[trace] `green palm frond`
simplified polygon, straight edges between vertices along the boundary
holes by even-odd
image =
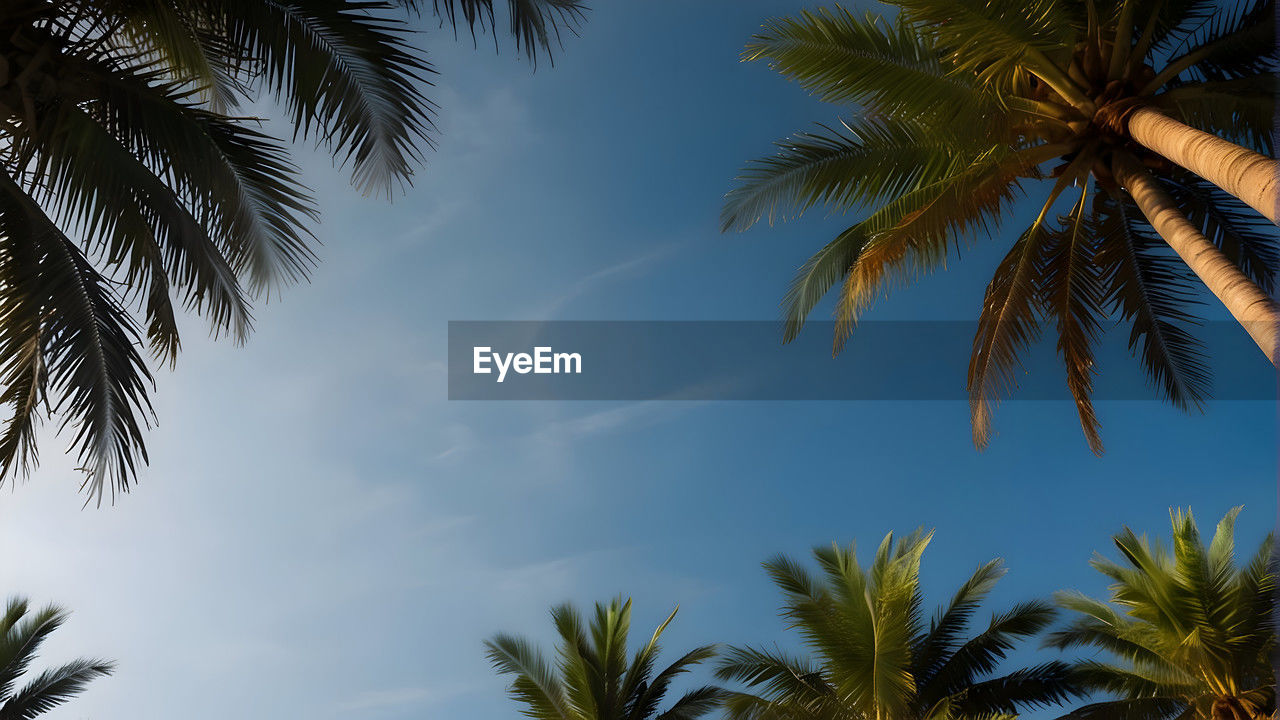
[[[655,720],[698,720],[705,717],[719,708],[724,696],[722,689],[711,686],[702,686],[684,694],[666,711],[655,716]]]
[[[745,230],[764,218],[769,223],[801,215],[819,204],[831,212],[846,212],[869,202],[890,199],[942,179],[967,166],[982,153],[974,144],[935,138],[916,122],[887,119],[876,119],[844,124],[837,128],[822,126],[819,131],[802,133],[777,143],[778,153],[747,166],[739,177],[740,186],[727,193],[722,213],[722,229]]]
[[[883,294],[938,268],[978,235],[996,238],[1019,196],[1036,194],[1043,210],[1032,228],[1012,238],[983,299],[968,375],[974,444],[981,449],[989,443],[995,404],[1015,391],[1020,361],[1046,328],[1051,328],[1087,443],[1096,454],[1103,450],[1101,427],[1091,399],[1100,369],[1094,352],[1116,313],[1131,327],[1129,344],[1161,396],[1184,409],[1202,408],[1211,388],[1202,346],[1192,333],[1200,284],[1170,252],[1115,179],[1115,158],[1128,156],[1150,168],[1192,220],[1265,294],[1275,289],[1280,245],[1258,217],[1130,136],[1126,120],[1138,109],[1153,110],[1262,154],[1271,155],[1278,57],[1274,42],[1274,0],[1243,0],[1230,10],[1211,0],[890,0],[892,21],[835,7],[769,21],[747,46],[745,60],[762,60],[819,99],[844,106],[845,127],[802,133],[778,143],[779,153],[749,165],[725,200],[723,230],[744,230],[759,221],[797,216],[812,208],[859,215],[798,269],[782,299],[783,342],[792,342],[823,297],[839,282],[834,344],[837,354],[867,309]],[[1056,199],[1071,186],[1083,195],[1062,217],[1053,212]]]
[[[1081,29],[1083,17],[1077,5],[1056,0],[958,0],[954,2],[940,3],[933,0],[893,0],[904,22],[933,34],[938,47],[945,48],[945,57],[957,71],[970,71],[984,84],[991,85],[1005,80],[1018,63],[1023,63],[1034,72],[1050,75],[1056,80],[1061,72],[1046,56],[1069,44]]]
[[[998,102],[998,97],[955,74],[943,60],[930,38],[901,23],[889,23],[872,14],[859,17],[838,5],[767,22],[763,31],[752,39],[743,54],[744,60],[767,60],[772,67],[824,101],[839,104],[863,103],[872,113],[907,119],[944,114],[950,118],[975,118]]]
[[[114,663],[98,660],[77,660],[39,674],[0,704],[0,720],[24,720],[46,713],[63,704],[84,691],[92,680],[109,675],[114,669]]]
[[[958,590],[948,606],[940,608],[931,623],[928,633],[918,641],[914,661],[913,673],[923,682],[930,682],[953,655],[965,642],[963,634],[980,605],[1006,571],[1001,560],[994,560],[980,566]]]
[[[502,633],[485,642],[489,660],[500,674],[514,676],[508,694],[521,705],[523,715],[541,720],[696,720],[715,710],[721,698],[719,689],[708,686],[689,691],[661,712],[659,707],[675,679],[716,654],[714,646],[697,647],[655,674],[655,659],[660,651],[658,640],[676,613],[660,625],[648,642],[628,659],[627,642],[630,628],[631,601],[618,598],[608,603],[597,603],[588,622],[571,604],[557,605],[551,613],[558,636],[556,663],[547,661],[532,642]]]
[[[965,693],[967,688],[972,688],[980,677],[992,674],[1021,641],[1028,639],[1045,629],[1057,615],[1053,607],[1041,601],[1029,601],[1016,605],[1008,611],[994,616],[984,630],[961,644],[945,658],[939,669],[928,678],[928,684],[921,694],[932,703],[950,697]],[[1046,688],[1050,685],[1050,676],[1059,668],[1046,666],[1043,670]],[[1006,712],[1006,706],[991,706],[981,712]],[[1037,702],[1049,702],[1053,696],[1041,696]],[[1065,678],[1058,677],[1059,686],[1064,686]]]
[[[499,635],[486,641],[487,656],[499,673],[516,675],[508,692],[523,705],[522,712],[529,717],[545,720],[566,720],[570,718],[562,689],[552,674],[551,667],[532,644],[526,640],[507,635]]]
[[[991,148],[959,171],[907,193],[884,205],[865,221],[869,237],[846,276],[837,307],[835,348],[841,348],[861,313],[894,281],[906,284],[940,266],[951,252],[975,231],[989,231],[999,223],[1001,213],[1016,196],[1023,178],[1037,177],[1039,160],[1050,148],[1041,146],[1012,152],[1000,147]]]
[[[26,599],[13,597],[8,602],[0,626],[0,720],[29,720],[53,710],[83,692],[92,680],[112,674],[115,663],[102,660],[78,659],[30,676],[29,671],[42,645],[67,619],[68,612],[52,604],[32,613]]]
[[[718,679],[743,684],[744,691],[727,693],[724,704],[726,716],[735,720],[848,720],[856,718],[895,717],[931,720],[1006,718],[1024,708],[1047,706],[1080,694],[1070,667],[1056,661],[996,674],[1017,643],[1043,630],[1055,615],[1054,607],[1038,602],[1024,603],[994,617],[985,631],[970,637],[967,626],[975,609],[1003,573],[998,562],[982,564],[927,627],[921,613],[920,562],[932,534],[920,531],[900,538],[888,534],[868,564],[860,564],[855,547],[825,546],[812,551],[818,573],[783,555],[764,565],[785,598],[781,614],[800,639],[808,657],[754,647],[729,648],[717,666]]]
[[[1030,667],[1017,669],[1004,676],[974,683],[963,690],[956,704],[964,716],[1002,715],[1017,716],[1022,709],[1051,707],[1072,699],[1078,695],[1077,677],[1065,662],[1052,661]]]
[[[1196,707],[1199,714],[1222,702],[1237,703],[1250,718],[1270,715],[1275,709],[1271,657],[1275,634],[1272,623],[1274,584],[1273,539],[1269,536],[1251,562],[1241,567],[1235,560],[1234,528],[1238,507],[1224,517],[1206,544],[1190,511],[1171,510],[1172,546],[1126,528],[1113,538],[1121,560],[1095,559],[1092,565],[1113,581],[1107,602],[1072,593],[1058,595],[1063,607],[1079,616],[1069,625],[1050,636],[1049,643],[1058,647],[1095,647],[1115,656],[1117,663],[1090,659],[1075,662],[1074,675],[1089,689],[1114,696],[1117,700],[1085,707],[1067,717],[1102,718],[1132,710],[1142,717],[1170,717]]]
[[[718,679],[728,682],[739,682],[753,687],[765,697],[774,699],[785,698],[807,702],[814,702],[832,695],[834,691],[828,683],[820,666],[807,659],[790,656],[778,650],[772,651],[747,647],[734,647],[727,650],[717,666],[716,675]]]
[[[69,613],[59,607],[50,605],[29,614],[29,608],[25,599],[12,597],[7,601],[6,614],[0,636],[0,698],[9,697],[21,677],[35,660],[41,646],[49,636],[66,622]]]

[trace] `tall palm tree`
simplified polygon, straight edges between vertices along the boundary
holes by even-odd
[[[1089,689],[1118,697],[1079,708],[1065,717],[1075,720],[1253,720],[1272,717],[1276,709],[1274,669],[1271,656],[1275,648],[1273,538],[1268,537],[1249,561],[1237,567],[1234,551],[1235,508],[1223,518],[1206,548],[1191,512],[1172,512],[1173,550],[1127,528],[1113,538],[1122,559],[1118,563],[1099,556],[1092,565],[1112,581],[1109,602],[1074,592],[1059,593],[1058,604],[1077,615],[1069,625],[1049,636],[1049,644],[1059,648],[1093,648],[1115,657],[1113,662],[1089,659],[1078,663],[1079,676]]]
[[[1012,718],[1022,709],[1053,704],[1077,694],[1067,665],[1057,660],[996,675],[1001,662],[1022,640],[1043,630],[1056,615],[1052,605],[1037,601],[1025,602],[992,617],[987,627],[972,636],[967,633],[973,615],[1004,572],[999,559],[981,565],[927,625],[924,619],[919,575],[921,556],[932,536],[918,532],[895,542],[893,534],[886,536],[869,567],[859,565],[855,547],[816,548],[813,552],[821,574],[815,578],[804,566],[782,555],[764,565],[785,598],[782,613],[813,657],[808,659],[773,650],[745,647],[730,649],[716,671],[721,680],[745,682],[749,691],[729,694],[725,704],[728,719],[735,720],[944,720]]]
[[[115,664],[100,660],[79,659],[39,673],[19,686],[45,640],[64,623],[68,615],[63,609],[51,605],[33,612],[24,598],[10,598],[0,620],[0,718],[15,720],[33,718],[54,709],[82,692],[93,679],[108,675],[113,671]]]
[[[588,626],[571,604],[556,606],[551,613],[559,639],[557,650],[558,661],[553,666],[529,640],[501,633],[486,642],[487,655],[499,673],[515,676],[509,691],[526,716],[543,720],[697,720],[718,707],[720,690],[705,685],[685,693],[664,711],[658,710],[675,679],[715,654],[714,646],[697,647],[655,674],[660,637],[677,613],[673,612],[654,632],[648,642],[629,659],[627,646],[631,614],[631,601],[618,598],[606,604],[598,603]]]
[[[407,11],[429,12],[458,28],[497,31],[493,0],[266,0],[7,0],[0,16],[0,402],[13,411],[0,435],[0,482],[30,471],[37,461],[36,431],[41,418],[58,416],[87,474],[84,485],[100,502],[105,487],[126,492],[140,462],[147,462],[143,434],[153,414],[147,391],[152,379],[142,342],[156,363],[173,365],[180,349],[175,303],[209,321],[213,335],[242,341],[252,329],[251,300],[305,277],[314,259],[307,223],[318,215],[283,142],[265,133],[239,105],[264,96],[282,105],[297,137],[312,139],[332,152],[364,192],[387,193],[409,181],[432,137],[432,104],[423,92],[432,69],[412,44]],[[509,0],[510,29],[519,48],[531,58],[556,46],[561,29],[574,30],[583,10],[579,0]]]
[[[779,141],[777,154],[749,165],[723,207],[724,228],[738,230],[821,206],[833,212],[868,211],[803,264],[783,302],[788,342],[829,288],[839,283],[835,345],[837,353],[865,308],[890,287],[934,270],[979,235],[994,235],[1022,194],[1038,193],[1036,219],[1018,234],[986,289],[968,372],[974,441],[981,449],[989,441],[992,404],[1015,389],[1019,356],[1052,325],[1086,437],[1095,453],[1103,449],[1092,401],[1095,344],[1114,313],[1130,323],[1129,343],[1162,396],[1181,408],[1200,408],[1207,397],[1209,372],[1192,329],[1195,298],[1206,288],[1220,300],[1273,362],[1280,365],[1280,307],[1273,298],[1280,256],[1269,219],[1276,220],[1278,163],[1270,158],[1275,85],[1274,0],[1251,0],[1230,12],[1213,0],[889,0],[898,12],[892,21],[835,8],[769,22],[747,47],[746,60],[763,59],[824,101],[851,107],[848,119]]]

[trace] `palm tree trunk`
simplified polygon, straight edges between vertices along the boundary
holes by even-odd
[[[1153,109],[1140,107],[1127,117],[1127,134],[1140,145],[1193,172],[1251,206],[1274,223],[1280,223],[1280,162],[1218,137],[1191,127]]]
[[[1135,159],[1127,155],[1120,155],[1114,162],[1115,177],[1132,197],[1151,225],[1247,331],[1273,364],[1280,368],[1280,305],[1257,286],[1209,240],[1192,225],[1170,197]]]

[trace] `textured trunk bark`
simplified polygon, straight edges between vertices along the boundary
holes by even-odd
[[[1266,294],[1189,222],[1170,197],[1135,159],[1121,156],[1115,163],[1115,176],[1131,196],[1153,227],[1239,322],[1263,351],[1272,364],[1280,368],[1280,305]]]
[[[1144,147],[1193,172],[1246,203],[1275,223],[1280,223],[1280,185],[1277,177],[1280,172],[1280,162],[1205,132],[1195,129],[1152,109],[1140,108],[1128,116],[1126,126],[1129,136]]]

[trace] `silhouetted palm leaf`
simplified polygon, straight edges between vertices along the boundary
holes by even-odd
[[[56,708],[82,692],[93,679],[109,675],[114,669],[114,663],[98,660],[79,659],[41,672],[20,684],[47,638],[66,621],[68,614],[57,606],[49,606],[33,612],[23,598],[10,598],[0,622],[0,720],[29,720]]]
[[[316,258],[307,224],[318,215],[283,142],[263,132],[258,121],[235,110],[248,100],[271,98],[284,108],[296,139],[314,140],[348,168],[360,190],[385,194],[408,183],[433,141],[433,104],[425,94],[432,72],[408,25],[408,9],[428,10],[412,0],[190,0],[11,0],[0,17],[0,350],[0,400],[13,412],[0,435],[0,484],[36,466],[35,430],[41,418],[59,417],[88,476],[84,485],[92,499],[127,489],[146,456],[143,435],[151,411],[147,390],[152,375],[138,350],[143,334],[157,362],[173,365],[181,347],[175,302],[209,321],[213,335],[243,341],[252,330],[252,302],[306,277]],[[528,57],[551,49],[559,31],[576,29],[585,9],[577,0],[509,0],[512,36]],[[428,9],[450,23],[496,31],[492,0],[438,0]]]

